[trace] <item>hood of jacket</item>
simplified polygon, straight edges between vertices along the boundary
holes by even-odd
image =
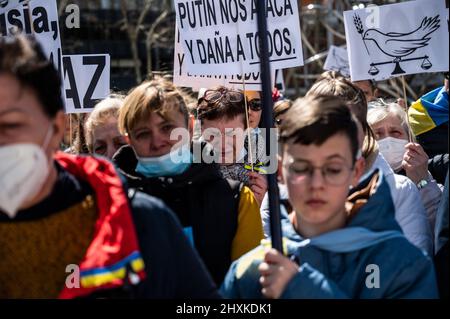
[[[357,187],[351,190],[346,203],[346,208],[348,215],[347,223],[344,228],[328,233],[317,236],[318,242],[339,240],[343,243],[336,243],[332,244],[337,247],[344,247],[352,245],[355,247],[361,246],[355,240],[355,236],[360,236],[360,240],[366,240],[368,246],[371,242],[375,243],[381,238],[386,239],[401,234],[401,229],[395,218],[395,209],[391,197],[389,186],[383,174],[377,170],[362,180]],[[293,214],[290,218],[281,220],[283,235],[287,240],[289,251],[295,250],[299,243],[304,240],[295,230],[292,223]],[[301,244],[315,244],[315,238],[311,238],[311,242],[304,242]],[[327,243],[325,246],[330,247]],[[347,239],[343,239],[347,235]]]

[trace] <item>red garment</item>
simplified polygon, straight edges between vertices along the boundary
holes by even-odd
[[[130,264],[132,269],[138,276],[140,280],[145,279],[145,272],[143,262],[139,250],[137,238],[132,218],[127,195],[124,190],[121,179],[117,174],[113,165],[108,161],[92,157],[71,155],[59,152],[55,157],[59,164],[78,179],[88,182],[93,189],[98,210],[98,219],[95,226],[94,238],[88,248],[84,258],[80,263],[80,288],[64,288],[59,297],[66,299],[87,296],[98,290],[117,288],[124,284],[124,275],[117,272]]]
[[[273,102],[277,102],[282,97],[278,89],[275,87],[272,92],[272,100]]]

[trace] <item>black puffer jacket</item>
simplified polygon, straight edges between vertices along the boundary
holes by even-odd
[[[135,154],[131,146],[123,146],[113,158],[114,163],[118,166],[119,172],[126,177],[130,188],[137,188],[145,193],[161,199],[175,212],[184,228],[192,227],[193,239],[195,247],[199,253],[216,283],[221,283],[231,263],[231,253],[232,243],[238,227],[238,208],[242,184],[238,182],[224,179],[221,175],[217,164],[194,163],[181,175],[170,177],[146,178],[135,171],[138,162]]]

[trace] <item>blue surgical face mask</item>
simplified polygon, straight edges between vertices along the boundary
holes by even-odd
[[[154,177],[159,177],[174,176],[179,175],[185,172],[190,166],[192,162],[192,155],[189,146],[185,145],[169,153],[159,157],[138,157],[138,164],[135,171],[149,178]]]

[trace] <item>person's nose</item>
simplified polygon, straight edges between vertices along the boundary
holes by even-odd
[[[324,177],[322,172],[321,168],[313,168],[310,178],[310,184],[312,189],[319,189],[323,187],[325,183]]]
[[[157,152],[169,144],[167,140],[166,136],[163,135],[158,133],[159,132],[153,132],[153,134],[151,134],[150,143],[150,151],[155,152]]]
[[[115,145],[108,145],[107,147],[106,156],[108,159],[112,159],[117,150],[114,146]]]

